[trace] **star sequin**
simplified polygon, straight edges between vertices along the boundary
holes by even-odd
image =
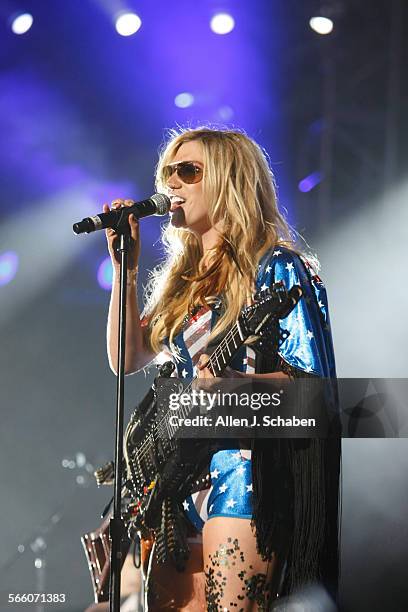
[[[274,251],[273,255],[274,257],[278,256],[282,254],[282,251],[278,250]]]
[[[187,377],[188,373],[186,369],[184,368],[181,373],[183,378]]]
[[[319,300],[318,304],[320,308],[324,308],[324,303],[320,300]]]
[[[229,508],[234,508],[234,506],[235,506],[237,502],[233,499],[229,499],[227,502],[226,507]]]
[[[250,492],[254,491],[253,490],[253,485],[252,483],[248,485],[246,485],[247,493]]]
[[[265,270],[268,274],[271,270],[272,269],[270,265],[268,265]]]
[[[223,485],[219,487],[219,492],[221,493],[225,493],[225,492],[228,488],[229,487],[225,484],[223,484]]]
[[[185,499],[183,502],[183,509],[186,511],[190,510],[189,509],[189,504]]]
[[[294,268],[293,264],[292,262],[288,262],[285,267],[288,272],[293,270]]]
[[[268,285],[267,285],[264,283],[261,287],[261,289],[259,290],[264,291],[268,289]]]
[[[216,469],[214,471],[210,472],[211,478],[217,479],[219,475],[220,472]]]
[[[315,337],[314,336],[314,335],[312,331],[308,330],[306,334],[309,340],[310,340]]]
[[[306,374],[307,373],[311,373],[312,371],[312,367],[309,365],[307,365],[305,369]]]

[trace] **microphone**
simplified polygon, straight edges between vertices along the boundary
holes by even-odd
[[[162,216],[169,212],[171,204],[170,198],[164,194],[156,193],[149,198],[135,203],[131,206],[109,211],[106,213],[101,213],[95,216],[85,218],[81,221],[73,225],[73,230],[75,234],[88,233],[98,230],[109,228],[116,229],[121,222],[132,213],[138,219],[152,215]]]

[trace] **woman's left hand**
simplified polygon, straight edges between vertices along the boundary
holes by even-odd
[[[198,378],[213,378],[214,376],[210,369],[206,367],[207,364],[210,358],[208,354],[202,354],[199,359],[197,363],[197,372]],[[227,366],[223,371],[221,375],[222,378],[240,378],[247,377],[245,373],[235,370]]]

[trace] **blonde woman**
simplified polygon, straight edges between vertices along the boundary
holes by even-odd
[[[171,197],[171,219],[162,236],[168,254],[163,265],[152,274],[144,317],[139,316],[136,287],[140,242],[138,221],[131,215],[129,221],[134,242],[128,277],[127,309],[126,374],[136,372],[155,359],[173,359],[179,377],[212,377],[212,372],[205,366],[212,341],[224,334],[237,319],[242,307],[252,300],[254,292],[282,279],[288,288],[295,284],[302,285],[304,296],[284,322],[290,335],[281,346],[273,367],[271,359],[253,346],[244,346],[231,363],[232,374],[257,378],[308,376],[335,377],[335,367],[324,286],[309,264],[296,251],[288,225],[278,209],[274,179],[265,155],[257,144],[240,131],[200,128],[173,132],[161,153],[156,176],[157,189]],[[321,580],[335,597],[337,574],[337,510],[340,449],[338,442],[329,444],[324,440],[268,440],[266,444],[244,448],[227,448],[214,453],[209,468],[211,488],[192,494],[183,504],[186,516],[196,529],[196,537],[190,541],[191,555],[183,575],[170,566],[153,563],[149,610],[243,610],[267,610],[279,592],[282,596],[311,581]],[[108,322],[108,351],[111,367],[115,372],[117,359],[118,262],[113,249],[114,230],[107,230],[108,245],[115,271]],[[117,199],[111,205],[116,208],[133,204],[131,200]]]

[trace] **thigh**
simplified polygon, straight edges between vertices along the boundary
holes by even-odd
[[[270,561],[263,561],[261,557],[257,552],[255,535],[252,529],[250,520],[230,517],[214,517],[206,522],[203,533],[203,554],[207,608],[208,612],[239,611],[243,612],[268,610],[269,603],[276,598],[280,582],[284,559],[278,559],[275,553]]]
[[[146,594],[147,608],[149,612],[169,611],[190,612],[206,611],[205,592],[205,577],[203,571],[202,543],[196,539],[195,543],[190,543],[190,556],[184,572],[179,572],[170,564],[157,564],[154,551],[146,587]]]

